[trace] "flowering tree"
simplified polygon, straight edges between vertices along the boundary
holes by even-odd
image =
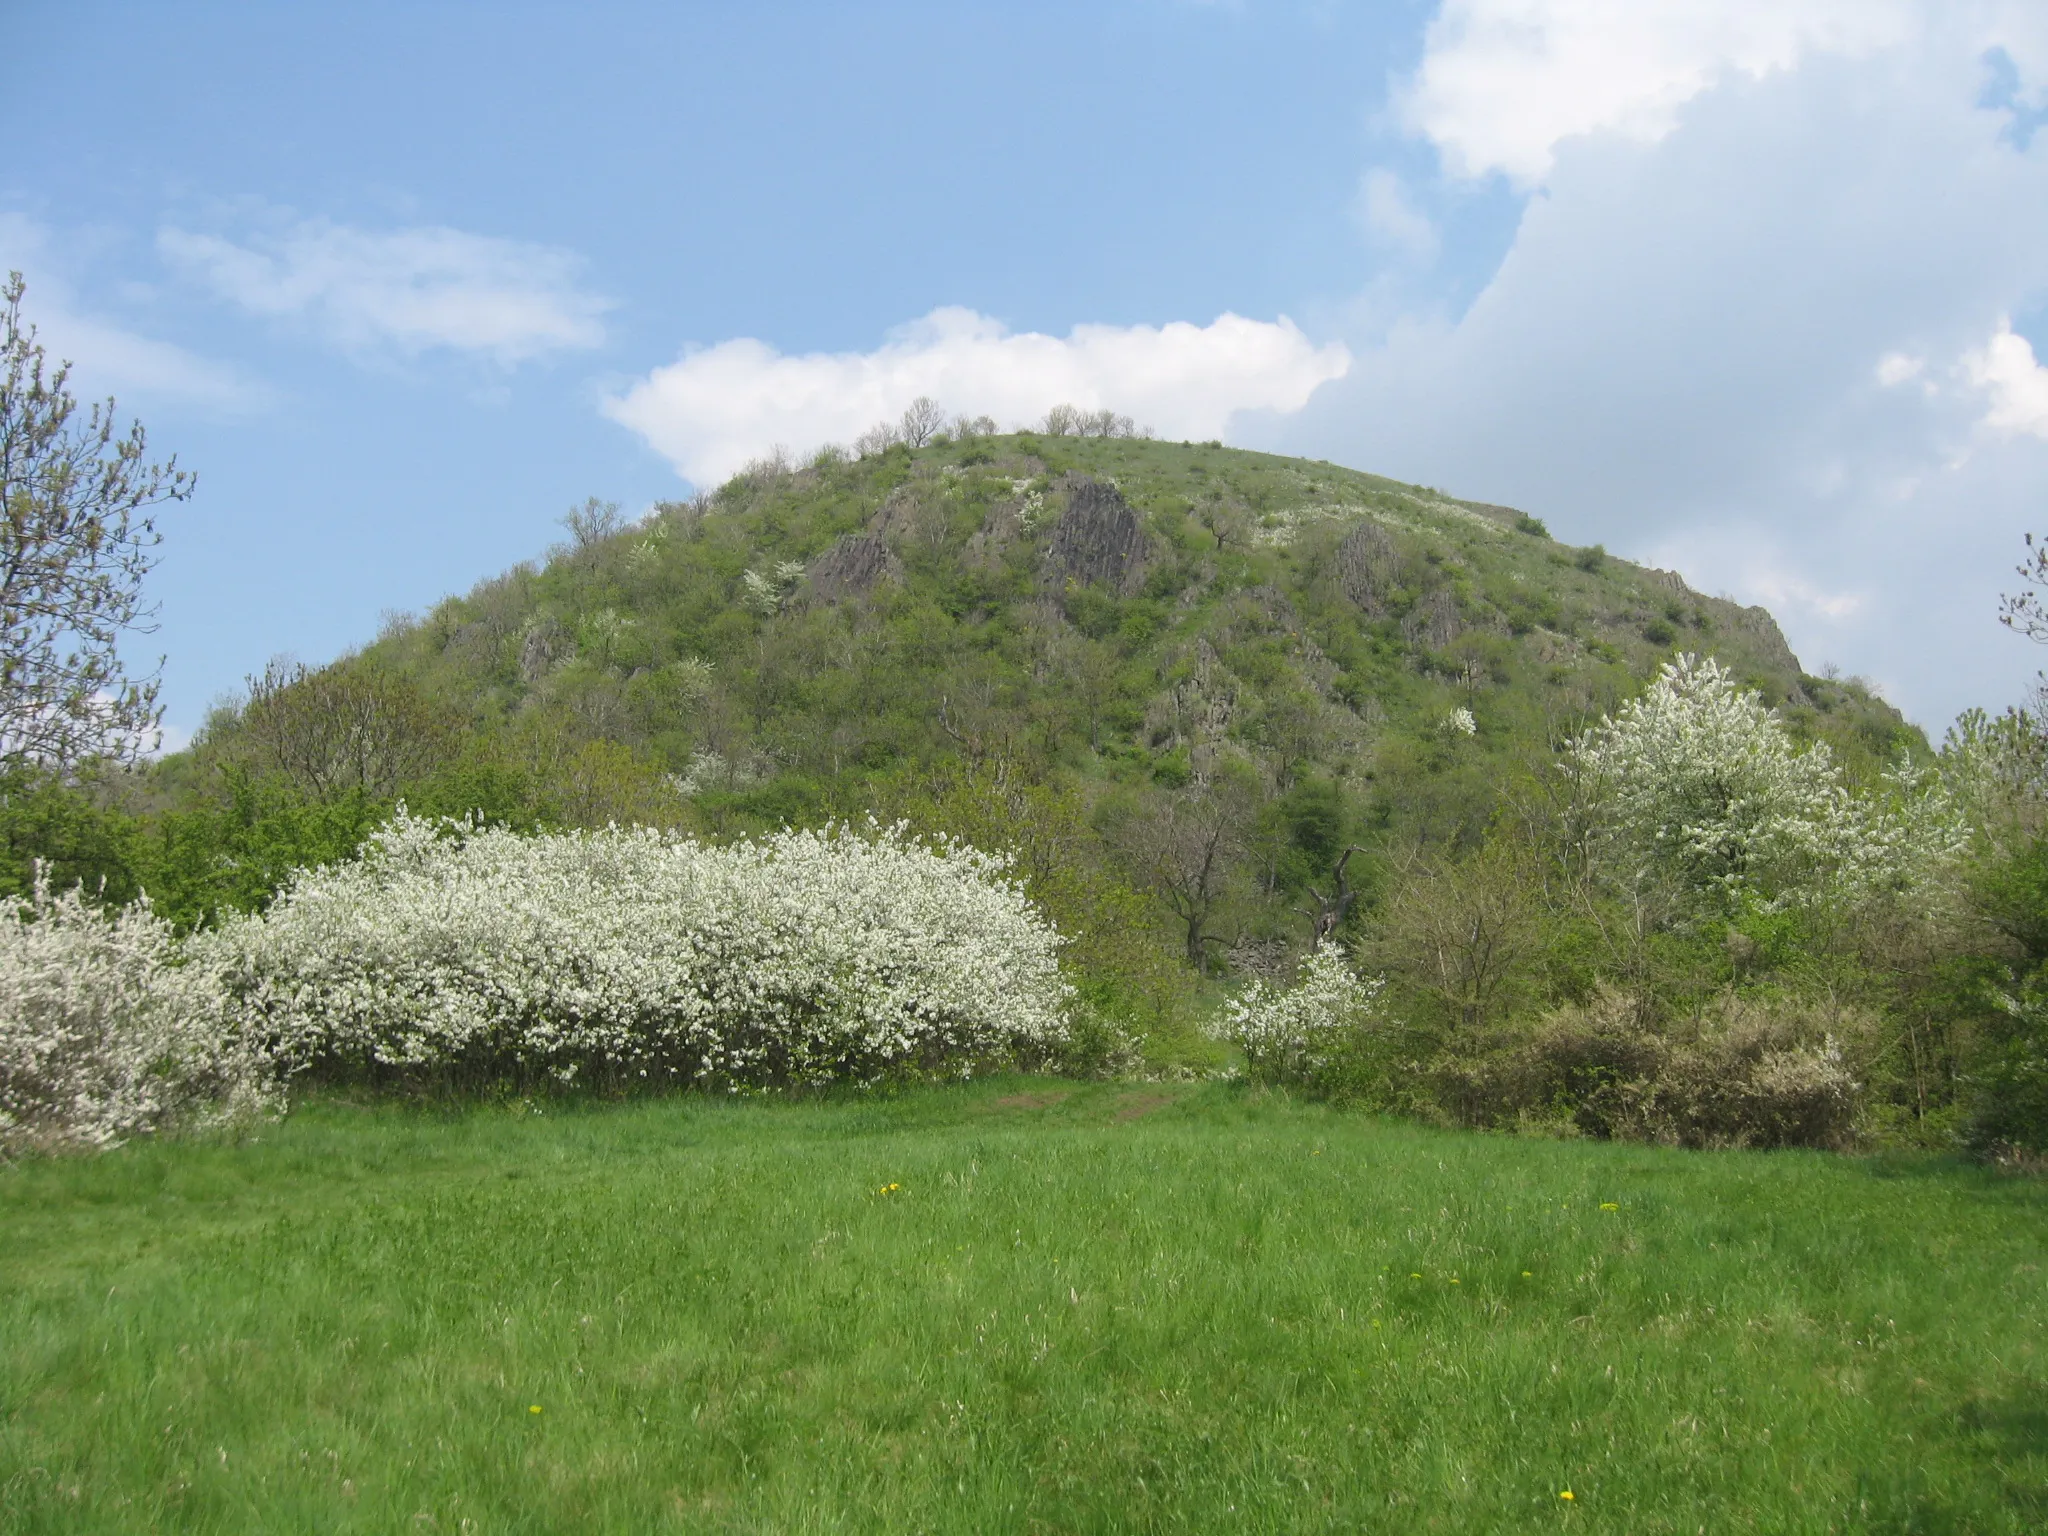
[[[1873,796],[1851,794],[1825,744],[1798,747],[1778,715],[1712,660],[1684,655],[1666,664],[1648,690],[1571,743],[1564,766],[1590,810],[1584,836],[1593,855],[1635,883],[1666,882],[1686,899],[1730,908],[1751,903],[1773,910],[1818,900],[1900,888],[1931,878],[1962,845],[1961,823],[1942,787],[1902,764]]]

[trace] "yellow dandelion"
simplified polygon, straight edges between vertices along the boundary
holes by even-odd
[[[543,1412],[542,1406],[538,1404],[530,1405],[529,1414],[537,1415]]]
[[[1532,1277],[1532,1272],[1528,1271],[1520,1272],[1524,1278]]]
[[[1565,1501],[1574,1501],[1574,1495],[1570,1489],[1560,1491],[1559,1498]]]

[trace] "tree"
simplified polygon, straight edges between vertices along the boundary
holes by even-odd
[[[2048,605],[2043,602],[2042,593],[2048,586],[2048,539],[2038,543],[2031,532],[2024,536],[2029,556],[2016,568],[2016,572],[2031,590],[2001,596],[2000,619],[2004,625],[2038,643],[2048,643]]]
[[[411,680],[372,664],[351,661],[317,671],[274,659],[262,675],[249,679],[250,698],[239,723],[239,741],[259,767],[281,773],[315,801],[356,792],[375,798],[393,796],[404,784],[431,771],[450,751],[455,727]]]
[[[899,424],[900,439],[914,449],[926,446],[945,428],[946,416],[942,408],[929,396],[919,396],[903,413]]]
[[[1199,969],[1208,965],[1207,945],[1222,941],[1209,930],[1235,881],[1248,830],[1256,810],[1256,789],[1248,772],[1227,770],[1212,780],[1160,798],[1120,829],[1119,840],[1136,876],[1155,891],[1183,927],[1185,958]]]
[[[880,456],[902,439],[897,425],[882,421],[869,428],[855,439],[852,450],[858,459]]]
[[[195,478],[169,462],[147,465],[145,432],[139,421],[117,434],[112,398],[81,416],[68,387],[69,363],[49,369],[34,326],[23,327],[20,310],[25,284],[17,271],[0,291],[0,553],[0,761],[57,769],[94,755],[128,760],[154,747],[161,715],[158,677],[129,678],[116,649],[123,634],[152,632],[154,612],[142,602],[142,586],[161,538],[147,509],[191,496]]]
[[[1962,829],[1949,791],[1903,761],[1871,793],[1852,793],[1824,742],[1800,748],[1779,716],[1715,662],[1686,654],[1665,665],[1647,691],[1570,743],[1564,768],[1590,815],[1582,833],[1596,863],[1604,862],[1629,885],[1664,885],[1683,905],[1776,910],[1880,893],[1899,894],[1937,882],[1962,845]]]

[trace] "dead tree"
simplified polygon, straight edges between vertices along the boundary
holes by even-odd
[[[1294,909],[1309,920],[1312,925],[1311,953],[1317,952],[1341,924],[1355,903],[1358,893],[1347,886],[1346,866],[1352,854],[1365,851],[1355,845],[1347,847],[1338,860],[1333,873],[1334,883],[1332,894],[1327,897],[1311,886],[1308,891],[1318,904],[1316,910]]]

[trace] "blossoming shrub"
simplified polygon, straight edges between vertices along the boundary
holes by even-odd
[[[86,901],[76,887],[54,897],[42,881],[28,900],[0,904],[0,1152],[108,1147],[134,1134],[261,1108],[274,1097],[273,1075],[259,1053],[242,1048],[223,1021],[216,979],[207,965],[180,964],[171,929],[144,901],[106,912]]]
[[[1938,881],[1966,845],[1966,831],[1946,784],[1901,764],[1874,795],[1852,794],[1823,742],[1799,748],[1778,716],[1713,660],[1686,655],[1666,664],[1648,690],[1571,743],[1564,766],[1586,798],[1588,844],[1600,863],[1631,885],[1663,884],[1685,900],[1724,910],[1772,910],[1919,889]]]
[[[428,1078],[451,1083],[547,1073],[562,1081],[674,1080],[737,1086],[875,1080],[901,1070],[968,1070],[974,1063],[1052,1054],[1064,1040],[1069,992],[1057,966],[1058,936],[1005,874],[1005,860],[958,844],[919,845],[895,829],[800,831],[718,847],[645,828],[521,837],[508,831],[412,818],[401,812],[353,861],[300,873],[265,914],[231,924],[193,944],[220,971],[236,1018],[295,1068],[344,1079]]]
[[[1374,1025],[1381,980],[1360,978],[1351,970],[1340,947],[1326,944],[1305,958],[1295,987],[1278,989],[1256,979],[1239,995],[1225,1003],[1215,1028],[1216,1034],[1241,1050],[1246,1076],[1258,1082],[1323,1087],[1359,1043],[1356,1037]]]

